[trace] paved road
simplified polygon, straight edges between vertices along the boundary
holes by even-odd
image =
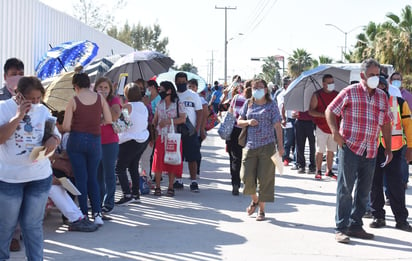
[[[394,229],[394,220],[389,207],[385,207],[388,213],[386,228],[372,230],[366,226],[366,231],[375,233],[375,240],[352,239],[351,244],[339,244],[334,241],[334,219],[336,182],[330,179],[320,181],[314,180],[313,175],[299,174],[287,167],[285,174],[276,176],[275,203],[268,204],[266,208],[267,221],[256,222],[254,216],[248,217],[245,210],[251,199],[242,195],[232,197],[228,164],[228,157],[224,149],[224,144],[213,130],[202,148],[203,160],[200,183],[200,193],[191,193],[188,188],[188,179],[185,180],[185,189],[177,192],[175,198],[147,196],[143,196],[140,204],[116,208],[110,216],[113,220],[108,222],[95,233],[68,232],[66,226],[62,225],[60,215],[57,211],[50,214],[45,221],[45,260],[104,260],[108,259],[123,260],[155,260],[166,261],[177,260],[181,261],[194,260],[202,261],[225,260],[311,260],[412,260],[412,234]],[[12,253],[12,260],[23,260],[24,252]],[[411,211],[412,189],[407,191],[407,206]],[[372,220],[364,219],[366,225]],[[189,177],[185,168],[184,177]]]

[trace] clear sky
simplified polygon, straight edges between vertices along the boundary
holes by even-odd
[[[251,61],[251,57],[265,57],[275,55],[283,55],[286,59],[291,52],[297,48],[303,48],[316,59],[321,55],[325,55],[335,60],[340,60],[342,51],[345,44],[345,34],[333,27],[324,24],[332,24],[347,32],[347,48],[351,49],[355,43],[355,36],[363,31],[359,26],[366,25],[371,21],[378,23],[386,21],[386,13],[391,12],[400,15],[401,9],[412,2],[408,0],[313,0],[309,1],[303,0],[149,0],[126,0],[126,6],[122,9],[114,10],[117,25],[121,26],[127,21],[131,24],[140,23],[146,27],[158,22],[162,30],[162,36],[169,38],[168,48],[170,57],[175,60],[175,64],[191,63],[199,69],[199,74],[206,79],[210,79],[209,67],[213,51],[214,65],[214,71],[213,80],[224,79],[224,10],[214,7],[236,7],[236,10],[227,10],[227,31],[228,39],[233,39],[228,42],[228,76],[238,74],[245,78],[249,78],[260,71],[261,62]],[[59,1],[53,0],[40,0],[44,3],[64,12],[72,14],[72,5],[76,0]],[[103,3],[108,1],[96,0],[96,3]]]

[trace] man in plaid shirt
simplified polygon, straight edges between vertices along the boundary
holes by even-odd
[[[339,162],[336,210],[336,232],[335,237],[337,242],[348,243],[350,236],[365,239],[371,239],[375,236],[362,229],[362,218],[365,212],[375,168],[379,134],[381,130],[388,148],[385,150],[386,164],[392,160],[391,144],[391,116],[390,116],[387,96],[384,91],[375,88],[379,85],[380,65],[375,59],[367,59],[361,65],[361,82],[347,87],[341,91],[337,97],[330,103],[325,112],[325,116],[333,136],[339,147]],[[335,116],[340,116],[342,120],[338,128]],[[354,199],[352,201],[352,192],[356,183]]]

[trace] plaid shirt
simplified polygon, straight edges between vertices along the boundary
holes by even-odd
[[[377,156],[378,140],[381,126],[391,121],[391,117],[388,107],[388,98],[384,91],[377,89],[370,96],[366,88],[361,83],[349,86],[343,89],[335,99],[329,104],[328,109],[337,116],[341,116],[342,120],[340,126],[339,131],[345,141],[346,145],[357,155],[362,156],[366,149],[366,158],[373,158]]]

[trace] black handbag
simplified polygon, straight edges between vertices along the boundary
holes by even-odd
[[[176,128],[177,128],[177,132],[181,134],[183,136],[181,137],[186,137],[194,135],[196,133],[196,129],[193,125],[187,115],[186,118],[186,122],[184,123],[178,124]],[[177,109],[177,118],[179,118],[179,101],[178,99],[176,103]]]

